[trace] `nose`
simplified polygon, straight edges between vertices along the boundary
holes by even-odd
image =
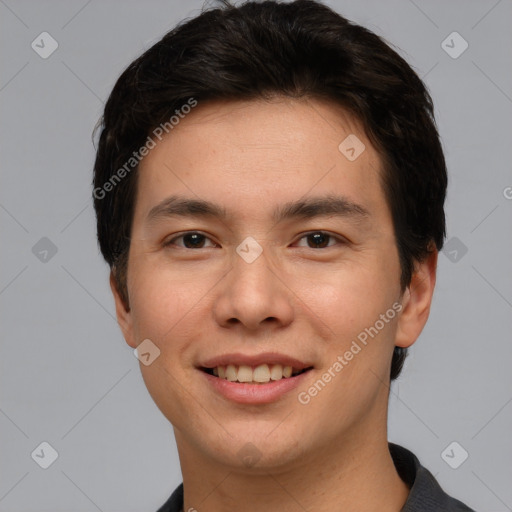
[[[271,256],[269,248],[264,248],[262,253],[253,261],[245,259],[237,253],[234,254],[232,268],[220,283],[214,307],[214,318],[220,326],[230,328],[237,327],[240,331],[249,330],[255,334],[259,329],[266,331],[270,328],[275,329],[289,325],[292,321],[294,313],[293,302],[293,293],[286,282],[286,278]]]

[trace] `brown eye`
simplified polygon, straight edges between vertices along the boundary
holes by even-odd
[[[318,232],[319,233],[314,233],[307,236],[306,238],[312,243],[314,248],[323,247],[321,248],[328,246],[329,239],[331,238],[330,236],[324,233]]]
[[[183,239],[184,245],[188,248],[199,248],[203,247],[205,242],[205,238],[202,234],[193,233],[191,234],[183,235]]]
[[[307,247],[318,249],[329,247],[337,244],[335,243],[329,243],[332,241],[340,243],[343,243],[343,240],[328,233],[321,231],[312,232],[304,235],[299,241],[306,239]]]
[[[168,246],[176,245],[183,248],[190,249],[200,249],[204,247],[207,240],[211,240],[203,234],[196,232],[189,232],[176,237],[170,240],[163,245]],[[181,239],[183,244],[182,245],[175,242]],[[217,245],[212,242],[212,246]]]

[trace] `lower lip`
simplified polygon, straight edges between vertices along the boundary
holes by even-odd
[[[262,404],[274,402],[300,385],[303,380],[307,377],[311,370],[309,370],[293,377],[283,378],[277,381],[272,381],[262,384],[253,384],[232,382],[209,374],[201,370],[199,370],[206,378],[209,383],[215,390],[226,398],[237,403],[250,404]]]

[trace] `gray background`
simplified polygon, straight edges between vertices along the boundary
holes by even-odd
[[[0,404],[1,454],[0,511],[155,511],[182,480],[171,427],[146,392],[136,360],[116,325],[107,269],[97,250],[90,186],[94,151],[90,136],[109,92],[124,67],[183,18],[198,14],[203,1],[26,1],[0,0],[0,35],[1,175],[0,206],[1,244],[0,293],[2,352],[0,360]],[[511,42],[512,1],[508,0],[368,1],[331,0],[328,5],[391,41],[426,82],[433,96],[450,173],[447,207],[449,250],[440,255],[437,286],[429,323],[411,352],[402,378],[391,388],[389,438],[413,450],[447,491],[481,512],[512,510],[512,374],[510,367],[512,360],[512,199],[511,147],[512,93]],[[60,46],[48,59],[42,59],[30,46],[42,31],[48,31]],[[458,470],[449,467],[440,454],[454,440],[470,454]],[[30,456],[44,440],[56,449],[60,457],[45,471]],[[455,30],[469,43],[469,48],[455,60],[440,45]],[[51,240],[58,252],[44,254],[46,240],[33,248],[43,236]]]

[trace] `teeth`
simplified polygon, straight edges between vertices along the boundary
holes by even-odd
[[[230,381],[234,381],[237,380],[237,371],[235,366],[233,365],[228,365],[226,368],[226,379]]]
[[[263,364],[256,367],[253,372],[253,376],[252,380],[256,382],[265,383],[270,381],[270,372],[269,368],[267,364]]]
[[[241,365],[239,368],[238,372],[237,379],[239,382],[252,382],[253,378],[253,371],[251,367],[249,366]]]
[[[299,373],[299,370],[295,370],[290,366],[283,366],[279,364],[270,365],[266,364],[262,364],[255,367],[244,365],[237,366],[232,364],[225,366],[219,366],[212,369],[213,374],[218,377],[233,382],[237,381],[241,383],[267,383],[271,381],[275,381],[290,377]]]
[[[279,380],[283,378],[283,369],[281,365],[272,365],[272,367],[270,371],[270,376],[271,380]]]

